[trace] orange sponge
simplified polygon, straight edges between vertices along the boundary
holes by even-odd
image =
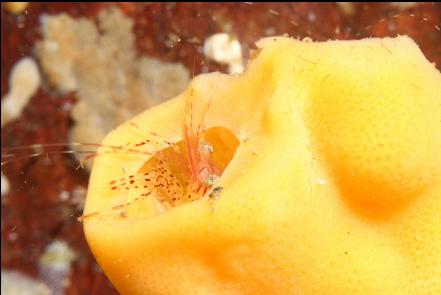
[[[93,169],[85,208],[84,229],[89,244],[103,270],[122,294],[306,294],[441,294],[441,74],[427,61],[413,41],[406,37],[354,41],[304,42],[287,38],[266,38],[257,43],[259,50],[243,75],[236,77],[215,73],[196,77],[186,92],[172,100],[146,111],[113,131],[106,137]]]

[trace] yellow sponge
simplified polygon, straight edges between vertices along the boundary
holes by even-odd
[[[236,77],[215,73],[197,76],[184,93],[172,100],[146,111],[113,131],[105,138],[92,172],[84,216],[84,228],[89,245],[106,274],[122,294],[302,294],[306,295],[383,294],[441,294],[441,74],[427,61],[413,41],[406,37],[352,41],[307,42],[278,37],[263,39],[257,43],[258,49],[244,74]]]

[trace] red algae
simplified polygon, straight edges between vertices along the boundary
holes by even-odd
[[[206,3],[152,3],[146,4],[124,3],[117,4],[101,3],[31,3],[25,12],[14,16],[1,7],[1,98],[8,92],[8,78],[13,65],[24,56],[32,56],[35,43],[42,38],[38,20],[42,14],[53,14],[65,12],[73,17],[85,17],[95,21],[98,12],[110,5],[115,5],[134,21],[135,44],[138,54],[147,54],[166,62],[181,62],[195,74],[217,70],[226,72],[226,67],[205,59],[201,50],[205,39],[215,33],[226,32],[235,36],[241,44],[246,59],[249,55],[249,49],[254,48],[254,42],[264,36],[286,34],[301,38],[310,37],[314,40],[341,39],[356,39],[372,36],[381,37],[407,34],[417,42],[429,60],[436,63],[437,68],[441,69],[441,30],[441,3],[424,3],[403,9],[385,3],[377,4],[353,4],[353,12],[347,15],[334,3],[317,4],[309,3],[260,4],[244,3],[210,4]],[[62,155],[13,161],[1,169],[10,182],[10,192],[2,197],[2,268],[20,271],[38,278],[38,262],[46,247],[56,239],[66,241],[74,250],[77,255],[71,266],[70,283],[65,290],[66,294],[117,294],[97,265],[84,240],[81,224],[76,221],[76,217],[80,216],[88,175],[86,171],[77,168],[78,164],[74,158]],[[2,147],[28,145],[38,143],[68,142],[72,124],[70,108],[79,100],[75,93],[61,95],[46,86],[41,88],[31,99],[20,118],[2,128],[1,137]]]

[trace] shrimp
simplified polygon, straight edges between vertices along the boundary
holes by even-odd
[[[120,216],[125,217],[124,209],[145,198],[154,198],[168,208],[172,208],[181,204],[195,201],[209,195],[209,193],[214,187],[222,173],[222,170],[213,158],[214,146],[204,140],[206,116],[210,108],[211,100],[204,107],[199,120],[195,120],[193,109],[193,91],[191,87],[190,94],[186,100],[182,127],[181,142],[170,142],[162,136],[156,133],[150,133],[152,137],[160,138],[167,147],[158,151],[148,152],[151,156],[143,167],[135,174],[109,181],[109,189],[123,193],[133,190],[141,191],[139,195],[126,203],[112,207],[108,213],[121,212]],[[94,212],[80,217],[80,221],[103,214],[98,212]],[[146,140],[133,145],[138,147],[151,140]],[[216,196],[221,192],[216,189]]]
[[[187,202],[191,202],[207,196],[217,182],[222,173],[222,169],[213,158],[214,146],[204,139],[205,131],[205,120],[211,104],[210,100],[204,105],[200,116],[196,120],[193,108],[193,89],[190,85],[190,94],[185,101],[184,114],[181,130],[181,140],[177,142],[171,142],[162,135],[152,132],[146,135],[142,141],[131,143],[124,143],[120,145],[107,145],[91,143],[54,143],[2,148],[2,167],[14,161],[54,154],[82,154],[86,155],[79,161],[82,168],[85,161],[104,155],[110,156],[115,155],[147,155],[149,158],[143,168],[135,174],[110,180],[107,185],[108,190],[127,194],[134,189],[139,195],[133,199],[124,203],[113,206],[109,213],[122,212],[138,201],[147,198],[154,198],[167,208],[171,208]],[[106,212],[93,212],[79,217],[80,222],[90,218],[106,215]],[[146,150],[146,146],[152,144],[166,147],[158,150]],[[140,128],[134,123],[128,124],[132,127],[138,129]],[[29,152],[22,156],[21,152]],[[72,148],[79,148],[82,150],[76,150]],[[126,216],[123,212],[120,216]]]

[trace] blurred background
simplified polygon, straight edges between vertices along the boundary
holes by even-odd
[[[441,3],[396,2],[392,3],[254,3],[250,2],[232,3],[10,3],[1,4],[1,136],[2,158],[1,193],[1,292],[5,294],[117,294],[96,263],[85,242],[81,223],[76,219],[81,215],[87,188],[89,167],[80,168],[75,154],[59,154],[65,151],[77,151],[78,147],[75,143],[99,143],[108,131],[145,109],[172,97],[184,90],[194,75],[214,71],[238,75],[243,71],[255,42],[265,36],[285,35],[300,39],[309,38],[315,41],[339,40],[406,35],[414,39],[428,59],[441,69]],[[50,146],[60,142],[63,146]]]

